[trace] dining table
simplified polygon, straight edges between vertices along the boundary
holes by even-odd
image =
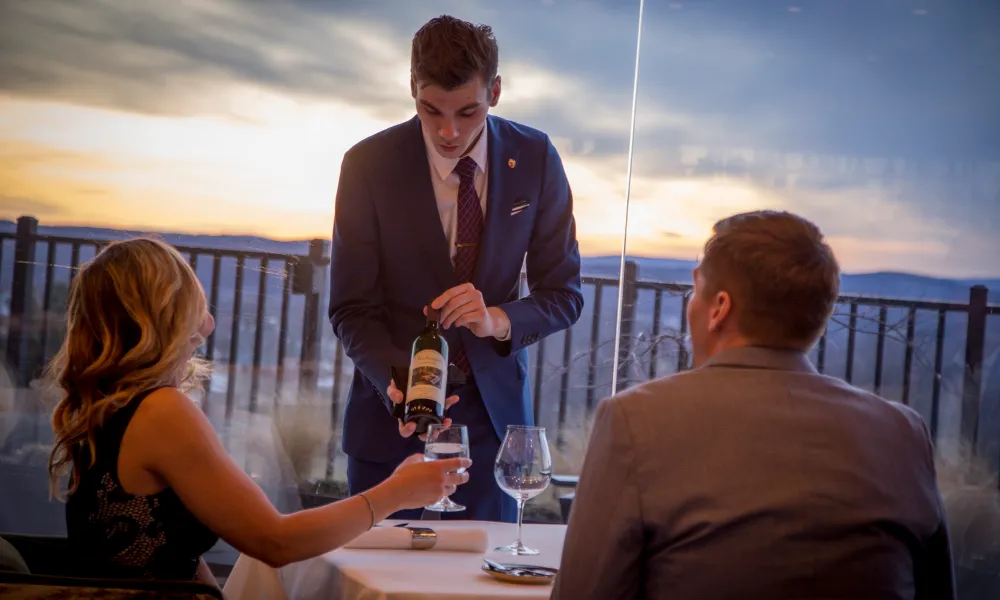
[[[407,525],[440,531],[446,528],[483,528],[488,539],[485,552],[449,551],[430,549],[341,548],[311,559],[275,569],[258,560],[241,554],[223,588],[226,598],[233,600],[414,600],[421,599],[466,600],[544,599],[550,598],[552,585],[502,582],[483,571],[484,558],[503,564],[520,564],[558,569],[566,531],[565,525],[527,524],[523,526],[522,537],[524,544],[540,551],[536,556],[514,556],[497,552],[495,548],[509,544],[517,534],[516,524],[476,521],[447,521],[385,522],[380,527]]]

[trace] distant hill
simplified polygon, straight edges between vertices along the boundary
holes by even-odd
[[[147,235],[155,235],[174,245],[202,247],[213,249],[249,249],[277,253],[304,254],[308,252],[308,240],[298,241],[279,241],[257,236],[235,235],[217,235],[178,233],[168,233],[88,227],[62,226],[47,226],[39,224],[39,234],[66,237],[75,237],[87,240],[118,240]],[[12,233],[16,231],[16,223],[9,221],[0,221],[0,233]]]
[[[842,280],[842,293],[899,298],[960,302],[967,301],[970,287],[974,285],[985,285],[990,291],[990,302],[1000,303],[1000,279],[949,279],[897,272],[877,272],[860,274],[844,274]],[[173,245],[233,250],[248,249],[277,253],[304,254],[308,252],[308,240],[296,241],[280,241],[256,236],[173,233],[157,234]],[[695,261],[678,259],[635,256],[628,259],[637,262],[639,275],[642,280],[690,283]],[[39,234],[92,240],[123,239],[150,234],[137,230],[122,230],[88,227],[39,226]],[[583,257],[583,275],[618,278],[620,265],[620,256]],[[0,232],[15,232],[16,224],[10,221],[0,221]],[[58,248],[57,262],[69,262],[69,248]]]
[[[846,294],[955,302],[968,302],[969,288],[975,285],[985,285],[990,291],[990,302],[1000,303],[1000,279],[946,279],[899,272],[876,272],[859,274],[845,273],[842,278],[842,292]],[[628,257],[637,263],[640,280],[690,283],[695,261],[649,257]],[[584,275],[606,277],[619,277],[620,257],[616,256],[584,257],[583,262]]]

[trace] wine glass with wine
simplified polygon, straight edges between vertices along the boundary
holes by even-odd
[[[551,456],[544,427],[509,425],[496,459],[494,467],[495,478],[500,488],[517,502],[518,511],[517,526],[517,539],[513,544],[495,549],[496,551],[515,555],[537,555],[539,551],[525,546],[521,540],[523,513],[526,502],[542,493],[550,483],[552,472]]]
[[[466,458],[470,457],[469,450],[468,432],[465,425],[451,424],[447,426],[440,424],[431,424],[428,428],[424,455],[426,461],[456,458]],[[447,496],[435,503],[424,508],[427,510],[441,512],[458,512],[466,510],[466,507],[453,501]],[[462,473],[466,470],[462,468],[457,473]]]

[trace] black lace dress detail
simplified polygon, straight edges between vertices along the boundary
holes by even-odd
[[[83,562],[82,569],[93,577],[186,580],[195,579],[199,558],[218,541],[218,536],[194,517],[170,488],[150,496],[132,495],[123,489],[118,479],[117,466],[120,447],[125,431],[135,411],[152,390],[137,396],[125,406],[115,411],[98,433],[96,448],[97,459],[93,467],[82,473],[79,487],[69,498],[66,508],[68,537]],[[80,465],[88,465],[87,457],[81,457]]]

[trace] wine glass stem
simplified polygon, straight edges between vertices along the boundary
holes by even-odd
[[[522,531],[523,513],[526,502],[524,499],[518,498],[517,501],[518,514],[517,521],[517,539],[516,546],[519,547],[522,545]]]

